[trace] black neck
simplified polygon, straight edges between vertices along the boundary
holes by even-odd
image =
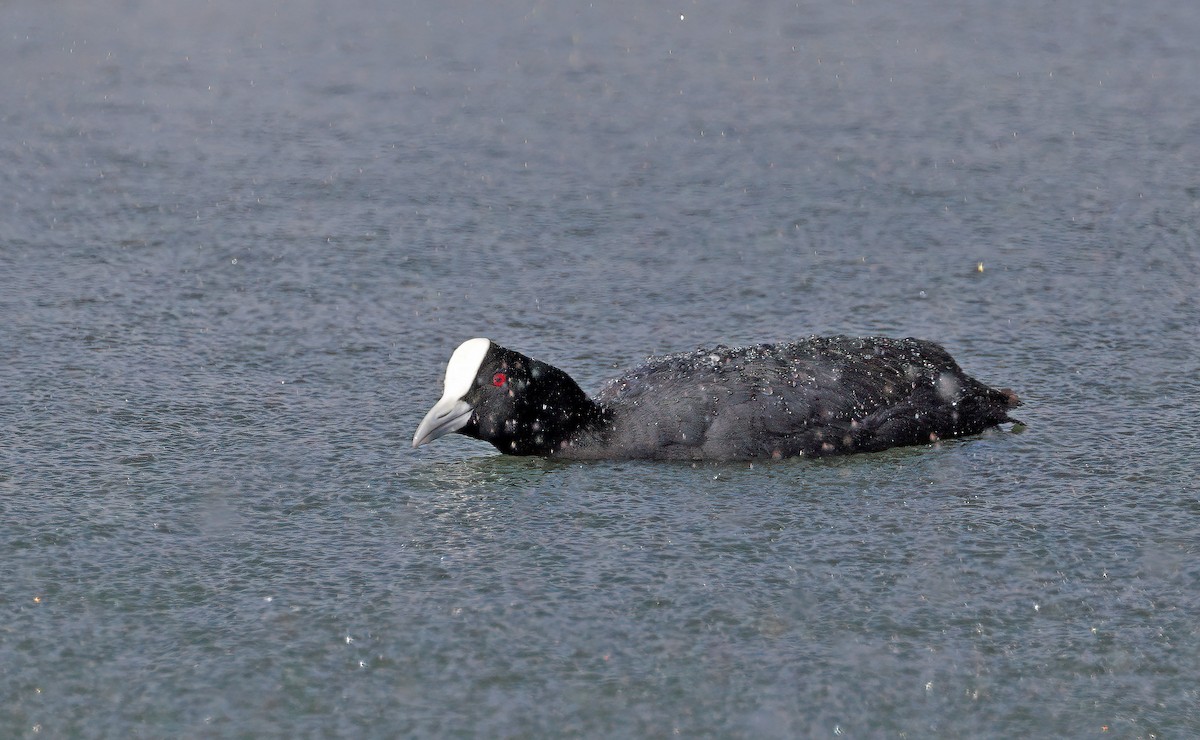
[[[543,363],[533,361],[562,376],[552,383],[539,402],[528,409],[517,422],[518,433],[511,438],[502,442],[493,442],[498,448],[511,454],[532,455],[554,455],[572,442],[601,428],[609,415],[607,411],[590,399],[566,373]],[[521,432],[522,425],[526,431]]]
[[[482,372],[489,377],[493,368],[508,374],[508,393],[497,400],[504,404],[495,408],[482,408],[473,422],[462,432],[489,442],[506,454],[547,456],[555,454],[574,441],[602,428],[609,413],[591,400],[567,373],[551,365],[494,345],[485,362],[486,370]]]

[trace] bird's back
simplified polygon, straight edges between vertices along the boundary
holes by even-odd
[[[925,443],[937,438],[973,434],[1008,419],[1006,410],[1016,399],[966,376],[945,350],[935,343],[915,339],[851,338],[838,336],[737,348],[717,347],[658,357],[605,384],[595,399],[609,411],[611,421],[604,438],[591,447],[598,456],[679,459],[738,459],[830,454],[883,449],[896,445]]]

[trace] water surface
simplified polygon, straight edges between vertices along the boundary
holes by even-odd
[[[32,2],[0,5],[0,558],[0,736],[947,736],[1187,736],[1200,732],[1200,494],[1194,478],[1200,451],[1200,305],[1200,12],[1187,2],[1157,0],[1115,10],[1084,3],[690,3],[660,10],[635,3],[332,3]],[[445,360],[462,339],[482,335],[567,369],[588,389],[651,353],[833,333],[912,335],[941,341],[973,376],[1020,392],[1028,430],[844,459],[748,465],[572,464],[499,457],[486,445],[457,436],[411,451],[412,430],[439,393]]]

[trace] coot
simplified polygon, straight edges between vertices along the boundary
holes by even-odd
[[[454,431],[488,441],[503,453],[577,459],[745,460],[867,452],[977,433],[1011,419],[1006,412],[1020,403],[1013,391],[993,389],[965,374],[941,345],[912,338],[815,336],[799,341],[734,348],[720,346],[654,358],[605,384],[592,399],[562,370],[478,337],[458,346],[447,366],[443,396],[422,420],[413,438],[414,448]]]

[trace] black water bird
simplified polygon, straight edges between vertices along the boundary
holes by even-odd
[[[605,384],[592,399],[562,370],[479,337],[460,344],[447,365],[443,396],[422,420],[413,438],[414,448],[454,431],[489,442],[503,453],[577,459],[747,460],[869,452],[975,434],[1005,422],[1016,422],[1006,412],[1020,403],[1013,391],[994,389],[965,374],[941,345],[912,338],[814,336],[800,341],[735,348],[720,346],[654,358]]]

